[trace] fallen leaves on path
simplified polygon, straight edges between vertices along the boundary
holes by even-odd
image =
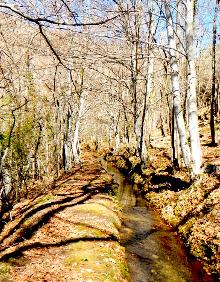
[[[14,207],[12,211],[13,220],[5,225],[0,235],[0,257],[2,261],[0,264],[0,280],[21,282],[34,281],[128,281],[128,273],[124,255],[124,250],[118,242],[120,222],[118,204],[112,197],[106,194],[107,188],[111,186],[112,182],[112,177],[103,171],[99,162],[89,155],[87,155],[83,165],[80,169],[75,170],[73,174],[69,174],[67,178],[61,179],[54,184],[54,189],[45,195],[27,201]]]

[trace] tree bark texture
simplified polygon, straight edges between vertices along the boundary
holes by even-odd
[[[184,161],[185,164],[188,169],[190,165],[190,153],[189,146],[187,142],[187,138],[185,124],[183,116],[183,113],[181,105],[181,98],[179,78],[179,73],[178,64],[176,56],[176,43],[174,31],[174,27],[170,9],[170,1],[165,1],[165,9],[166,19],[167,31],[169,47],[170,61],[171,75],[171,79],[173,98],[173,102],[174,112],[177,124],[178,131],[180,142],[181,149]]]
[[[201,168],[202,158],[199,133],[198,118],[197,104],[196,83],[196,69],[195,65],[196,53],[195,39],[194,24],[194,0],[187,0],[186,11],[187,9],[186,22],[186,42],[187,64],[187,71],[188,69],[187,78],[187,94],[188,116],[188,121],[190,140],[191,154],[191,158],[192,174],[197,176],[200,172]]]

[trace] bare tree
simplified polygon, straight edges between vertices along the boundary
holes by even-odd
[[[191,167],[190,166],[190,152],[187,140],[185,124],[183,116],[183,113],[181,105],[181,98],[179,78],[179,72],[177,59],[176,54],[176,43],[174,31],[174,24],[172,18],[170,7],[170,1],[165,1],[164,5],[165,5],[166,22],[169,47],[170,62],[171,74],[172,89],[173,99],[174,112],[177,124],[178,131],[180,140],[180,144],[183,156],[184,162],[187,168]]]
[[[216,50],[217,30],[217,26],[216,22],[218,13],[219,5],[220,1],[219,0],[215,0],[215,9],[213,21],[213,33],[212,52],[212,81],[211,100],[210,119],[211,140],[211,145],[216,145],[215,130],[215,117],[217,113],[216,112],[216,105],[217,101],[216,96],[217,89],[216,76]]]
[[[195,63],[196,57],[195,34],[194,30],[195,18],[195,0],[187,0],[186,3],[186,50],[188,71],[187,80],[188,78],[187,85],[188,87],[187,91],[188,119],[190,140],[191,156],[191,162],[192,171],[193,175],[197,175],[200,173],[202,160],[201,153],[200,139],[199,135],[198,118],[197,104],[196,81],[196,72]]]

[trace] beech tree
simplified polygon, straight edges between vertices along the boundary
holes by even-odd
[[[196,55],[196,49],[195,42],[196,42],[194,29],[195,19],[195,0],[187,0],[186,3],[186,51],[188,72],[187,79],[187,84],[188,88],[187,91],[188,119],[190,140],[191,154],[191,158],[192,158],[191,162],[193,175],[197,175],[200,173],[202,160],[201,157],[201,150],[199,133],[198,120],[197,102],[196,83],[196,69],[195,65]]]
[[[187,168],[191,167],[190,166],[190,152],[187,140],[186,130],[181,103],[181,98],[179,78],[179,70],[177,61],[176,52],[177,46],[174,31],[174,24],[172,18],[170,7],[170,1],[165,1],[164,5],[165,5],[166,22],[167,28],[167,32],[169,47],[169,48],[171,75],[172,90],[173,100],[174,113],[176,120],[177,126],[180,140],[180,144],[183,156],[184,162]]]

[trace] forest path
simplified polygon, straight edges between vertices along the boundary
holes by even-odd
[[[91,154],[85,154],[83,165],[76,167],[66,178],[56,182],[50,193],[22,203],[15,206],[11,213],[13,220],[6,224],[0,234],[0,281],[14,281],[18,282],[35,281],[110,281],[129,281],[128,274],[124,256],[124,248],[118,243],[120,222],[119,215],[119,208],[114,198],[106,193],[111,188],[112,182],[112,176],[106,173],[102,168],[98,160],[94,158]]]

